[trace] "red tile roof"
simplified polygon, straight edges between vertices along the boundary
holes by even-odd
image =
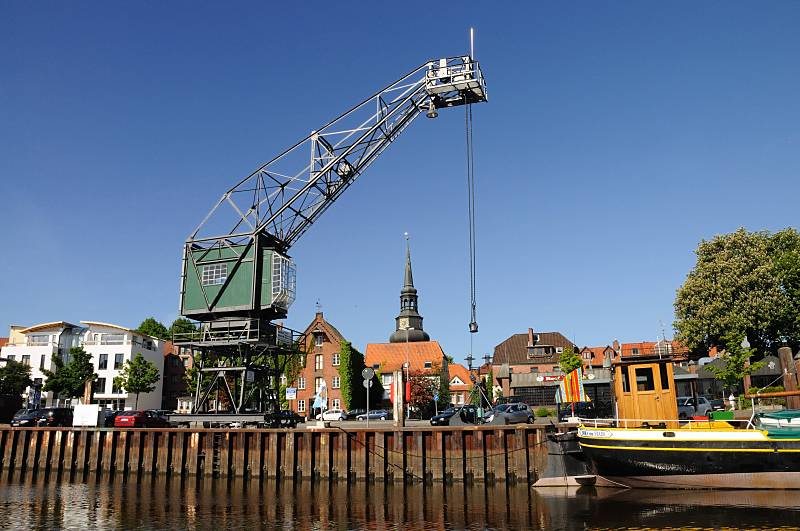
[[[448,365],[450,381],[450,391],[460,391],[469,390],[472,386],[469,375],[469,372],[467,368],[460,364],[452,363]],[[461,385],[452,383],[454,377],[458,377],[464,383]]]
[[[431,369],[425,367],[425,362],[431,362],[433,368],[441,367],[445,353],[437,341],[429,341],[427,342],[392,343],[367,344],[364,361],[368,367],[379,365],[382,372],[391,372],[403,369],[404,363],[408,360],[410,373],[430,371]]]
[[[7,337],[3,337],[5,338],[0,338],[0,347],[6,346],[8,344],[9,338]]]
[[[660,342],[638,342],[634,343],[621,343],[621,353],[622,357],[625,357],[637,355],[652,355],[657,354],[657,346]],[[684,354],[688,353],[688,349],[677,341],[670,341],[671,348],[668,348],[668,353],[673,354]],[[636,349],[636,353],[634,353],[634,349]]]

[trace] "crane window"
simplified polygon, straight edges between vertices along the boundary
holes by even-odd
[[[227,264],[213,264],[204,266],[202,273],[202,286],[217,285],[223,285],[227,279],[228,273],[227,268]]]

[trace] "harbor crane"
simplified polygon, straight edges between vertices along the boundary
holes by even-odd
[[[261,415],[279,411],[278,382],[290,356],[299,355],[297,346],[303,342],[302,334],[274,322],[285,318],[295,297],[295,265],[287,252],[311,226],[421,114],[434,119],[441,109],[466,105],[469,128],[472,104],[487,101],[486,87],[479,63],[470,55],[427,61],[303,138],[227,190],[185,242],[182,260],[180,314],[200,323],[197,332],[176,335],[174,341],[196,353],[197,380],[192,413],[208,409],[219,410],[219,396],[223,396],[237,416],[254,407]],[[470,196],[471,230],[473,226],[474,186]],[[477,331],[474,314],[474,290],[470,331]],[[468,128],[468,147],[471,150],[471,132]],[[468,176],[471,171],[471,156],[468,161]],[[471,234],[470,249],[475,245]]]

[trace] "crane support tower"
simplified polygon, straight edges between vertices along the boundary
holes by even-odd
[[[285,317],[295,297],[295,266],[288,253],[293,244],[422,112],[434,119],[440,109],[488,101],[486,87],[479,63],[469,55],[428,61],[376,92],[333,120],[315,130],[228,189],[186,241],[183,252],[180,301],[181,315],[200,322],[198,332],[176,335],[175,342],[194,351],[198,370],[193,411],[220,410],[220,400],[228,402],[236,415],[252,408],[264,414],[277,411],[279,379],[291,357],[303,355],[305,341],[301,334],[274,322]]]

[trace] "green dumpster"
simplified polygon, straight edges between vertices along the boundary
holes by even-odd
[[[714,411],[710,413],[711,420],[719,421],[723,421],[734,420],[734,411]]]

